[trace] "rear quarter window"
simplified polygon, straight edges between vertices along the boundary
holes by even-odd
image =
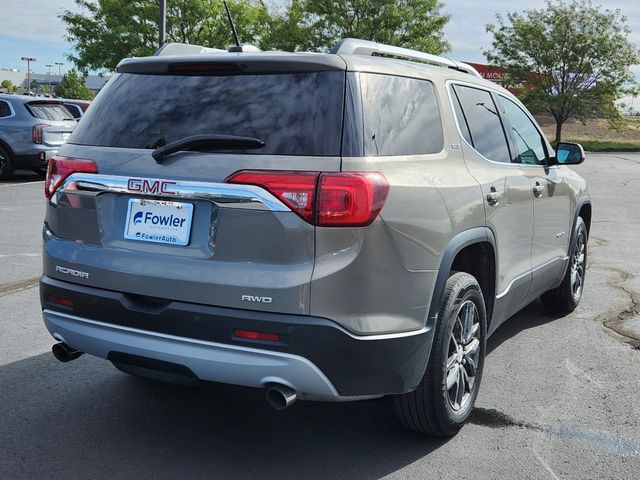
[[[363,109],[365,154],[375,156],[411,155],[416,154],[433,154],[441,151],[443,147],[443,133],[440,113],[433,86],[430,81],[418,79],[380,74],[362,73],[360,77]]]
[[[7,117],[8,117],[12,115],[12,111],[10,106],[7,101],[0,100],[0,118]]]
[[[75,119],[79,119],[82,115],[82,111],[80,107],[78,105],[72,104],[64,104],[65,108],[72,114]]]

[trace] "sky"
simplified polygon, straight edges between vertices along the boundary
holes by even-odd
[[[73,0],[0,0],[0,19],[5,27],[0,34],[0,68],[12,68],[26,71],[26,64],[19,59],[23,56],[35,57],[37,61],[31,68],[36,73],[46,73],[46,63],[64,62],[63,73],[71,68],[72,64],[66,60],[65,55],[70,49],[70,45],[64,40],[65,26],[57,16],[62,10],[76,8]],[[485,32],[485,24],[495,22],[495,14],[544,7],[544,0],[442,0],[445,5],[443,11],[452,17],[445,29],[445,34],[452,47],[452,51],[448,56],[456,60],[484,62],[483,49],[491,46],[491,36]],[[611,10],[620,9],[628,19],[628,24],[632,31],[631,39],[640,49],[640,1],[636,0],[594,0],[594,4],[599,4]],[[640,66],[636,66],[632,69],[640,82]]]

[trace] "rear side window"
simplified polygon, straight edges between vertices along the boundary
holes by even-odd
[[[428,154],[440,152],[443,147],[443,134],[440,114],[432,83],[425,80],[377,74],[362,73],[360,77],[364,122],[365,155],[399,155]]]
[[[40,102],[31,102],[25,105],[30,113],[36,118],[43,120],[55,121],[72,120],[74,119],[73,115],[68,111],[64,105],[60,103]]]
[[[8,102],[0,100],[0,118],[5,117],[11,116],[12,112]]]
[[[75,119],[77,119],[81,117],[81,111],[80,107],[74,104],[64,104],[68,111],[72,114]]]
[[[456,110],[459,126],[466,123],[473,147],[481,154],[488,159],[499,162],[510,163],[511,159],[506,137],[497,108],[490,93],[484,90],[455,84],[454,89],[461,106],[461,111]],[[458,117],[461,113],[463,118]]]
[[[339,156],[341,143],[345,75],[343,71],[280,74],[199,76],[201,75],[162,75],[121,73],[112,78],[84,116],[70,139],[70,143],[89,145],[134,148],[152,148],[162,142],[168,143],[198,134],[222,134],[254,137],[264,141],[266,146],[258,150],[234,150],[233,153],[328,156]]]

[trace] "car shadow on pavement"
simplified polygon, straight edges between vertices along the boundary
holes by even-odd
[[[67,478],[70,471],[73,478],[172,478],[379,478],[415,462],[446,443],[445,439],[433,439],[405,430],[398,424],[388,401],[384,400],[341,404],[298,402],[285,411],[276,411],[267,405],[261,390],[207,383],[193,388],[175,386],[131,377],[116,371],[108,363],[85,355],[70,364],[59,364],[48,352],[0,367],[0,391],[3,398],[0,426],[0,462],[5,478]]]
[[[13,175],[9,180],[0,180],[0,185],[13,184],[17,184],[31,182],[35,181],[44,180],[44,176],[32,171],[28,170],[16,170]]]
[[[545,311],[540,301],[539,299],[526,307],[518,313],[504,322],[491,336],[487,341],[487,356],[503,343],[525,330],[538,327],[550,322],[558,320],[558,318],[548,315]]]

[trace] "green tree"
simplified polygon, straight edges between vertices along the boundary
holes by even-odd
[[[10,93],[12,93],[13,92],[15,87],[14,86],[10,80],[4,79],[0,84],[0,88],[8,89],[6,90]]]
[[[348,37],[360,38],[403,47],[412,48],[435,54],[440,54],[449,51],[449,45],[444,38],[443,29],[450,17],[439,12],[444,4],[437,0],[301,0],[300,4],[304,14],[301,28],[307,35],[306,47],[312,49],[327,50],[334,46],[340,39]]]
[[[640,62],[639,50],[628,40],[629,30],[625,18],[619,10],[613,11],[594,6],[589,0],[574,0],[569,3],[559,0],[553,1],[547,0],[545,8],[527,10],[522,13],[507,13],[506,18],[497,14],[497,23],[487,25],[487,31],[493,34],[492,49],[484,52],[491,63],[506,70],[509,84],[520,89],[521,100],[534,112],[548,111],[552,114],[556,123],[555,141],[561,141],[563,123],[571,117],[582,119],[595,116],[609,119],[613,126],[622,119],[614,103],[634,80],[629,66]]]
[[[83,75],[78,73],[75,69],[73,69],[63,76],[59,84],[54,87],[55,96],[63,98],[73,99],[90,100],[93,98],[93,94],[90,89],[86,85],[86,74]]]
[[[75,0],[80,11],[65,11],[59,16],[66,25],[66,38],[75,46],[68,57],[80,70],[113,70],[123,57],[152,55],[158,46],[158,30],[159,2],[155,0]],[[234,42],[222,2],[218,0],[172,0],[167,2],[167,41],[196,44],[224,49]],[[264,49],[272,48],[273,37],[270,33],[272,25],[276,20],[282,23],[280,18],[276,19],[263,1],[253,0],[229,0],[228,3],[242,43],[252,43]]]

